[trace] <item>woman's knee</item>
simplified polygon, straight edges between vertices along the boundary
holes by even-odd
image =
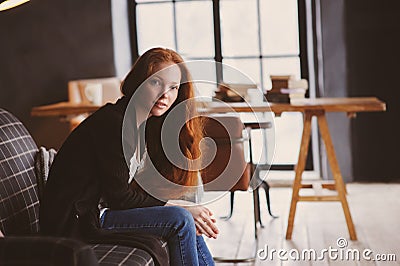
[[[175,221],[175,223],[179,225],[179,227],[186,227],[190,229],[195,229],[195,225],[193,217],[191,213],[187,210],[181,207],[177,206],[168,206],[168,213],[171,218],[172,216]]]

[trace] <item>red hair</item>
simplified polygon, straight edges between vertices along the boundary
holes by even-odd
[[[163,63],[174,63],[179,66],[181,73],[181,81],[177,98],[168,111],[159,117],[153,116],[148,119],[146,123],[146,132],[145,136],[148,153],[152,162],[158,171],[167,179],[179,185],[192,186],[198,185],[198,170],[185,170],[192,169],[189,162],[200,157],[200,150],[199,143],[203,136],[203,120],[199,118],[189,119],[193,117],[197,117],[196,108],[194,104],[194,88],[190,73],[181,56],[173,50],[162,48],[153,48],[144,53],[135,63],[132,69],[123,82],[121,88],[122,93],[127,97],[131,98],[132,96],[143,82],[154,73],[157,66]],[[184,156],[188,159],[179,167],[174,165],[168,160],[162,147],[161,138],[161,129],[164,125],[165,119],[173,108],[180,103],[185,104],[186,112],[180,117],[174,117],[174,120],[183,121],[183,126],[179,134],[179,147]],[[198,169],[197,164],[194,169]],[[192,99],[188,101],[185,100]]]

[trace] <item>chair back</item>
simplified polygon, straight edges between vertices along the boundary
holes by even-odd
[[[211,147],[205,147],[202,153],[204,157],[203,162],[205,167],[201,172],[202,177],[205,190],[212,191],[224,191],[247,190],[249,186],[250,176],[250,165],[245,161],[244,144],[248,139],[243,138],[243,131],[244,127],[239,117],[235,116],[226,115],[222,116],[213,116],[205,117],[204,133],[204,137],[208,137],[212,139],[216,145],[216,149],[215,156],[207,166],[207,158],[211,158],[213,154]]]
[[[39,232],[39,203],[36,176],[34,170],[34,164],[35,156],[38,150],[36,144],[27,130],[17,118],[6,110],[0,108],[0,230],[6,235],[25,235]]]

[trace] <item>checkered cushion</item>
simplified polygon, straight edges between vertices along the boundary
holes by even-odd
[[[26,129],[18,119],[8,112],[0,108],[0,230],[6,235],[25,235],[39,232],[39,225],[38,221],[39,215],[39,202],[38,198],[36,177],[34,171],[34,158],[37,151],[37,147],[34,141]]]
[[[20,237],[7,237],[0,240],[0,265],[21,266],[29,265],[68,266],[93,266],[98,265],[97,258],[90,246],[78,240],[64,238],[46,237]]]
[[[94,265],[109,266],[122,265],[126,266],[155,265],[154,261],[148,253],[142,250],[125,246],[102,244],[88,245],[76,240],[63,238],[45,237],[8,237],[0,240],[0,265],[11,265],[15,266],[20,265],[68,265],[87,266]]]
[[[104,244],[86,245],[78,241],[70,239],[35,237],[25,237],[39,232],[38,218],[39,214],[39,205],[36,176],[34,170],[34,160],[38,149],[34,141],[26,129],[17,118],[0,107],[0,230],[7,236],[0,240],[0,265],[98,265],[144,265],[155,265],[153,258],[146,252],[140,249],[120,245]],[[9,237],[13,235],[21,235],[21,237]],[[168,254],[167,248],[165,244],[163,246]]]
[[[116,245],[99,244],[91,246],[98,259],[99,265],[107,266],[116,265],[155,265],[153,260],[151,256],[146,252],[140,249]]]

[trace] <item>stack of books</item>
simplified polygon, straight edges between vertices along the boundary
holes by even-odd
[[[242,102],[248,97],[247,94],[248,89],[252,89],[257,88],[257,85],[252,83],[229,83],[221,82],[218,86],[218,90],[214,92],[216,93],[215,98],[221,100],[221,101],[232,102]]]
[[[304,99],[308,88],[308,84],[307,80],[303,79],[297,79],[292,75],[280,75],[282,76],[271,75],[272,88],[267,92],[266,97],[267,101],[271,102],[284,103],[289,103],[297,99]]]

